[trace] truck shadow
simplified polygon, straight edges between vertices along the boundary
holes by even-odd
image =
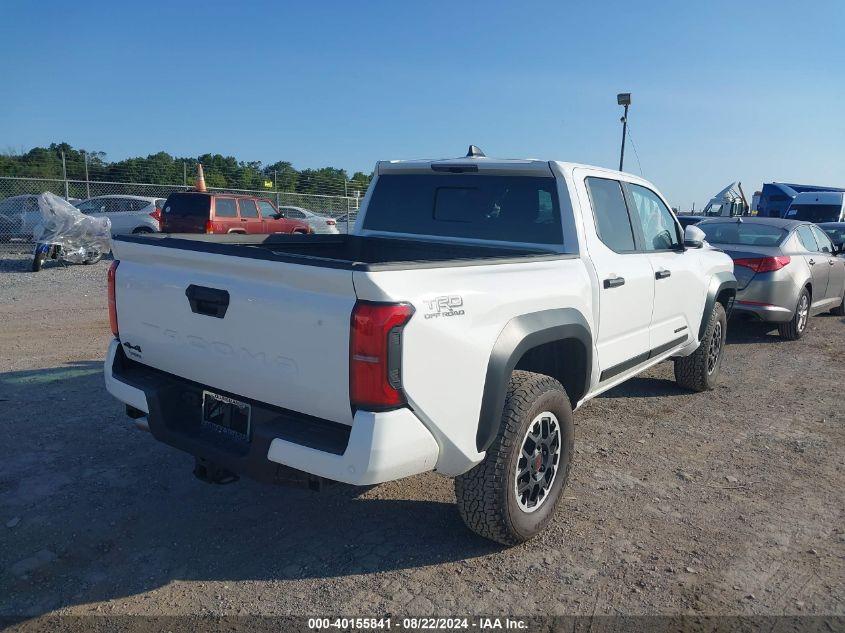
[[[776,324],[733,318],[729,323],[727,333],[726,343],[730,345],[735,344],[774,343],[779,343],[784,341],[778,334]]]
[[[90,361],[52,368],[0,374],[0,406],[7,431],[0,438],[0,517],[3,546],[0,550],[0,616],[38,616],[62,607],[136,596],[179,580],[209,581],[329,579],[420,567],[488,555],[502,549],[466,530],[451,500],[451,484],[432,474],[367,490],[337,484],[321,493],[259,484],[244,480],[230,486],[211,486],[192,477],[193,458],[161,444],[127,424],[121,407],[104,390],[100,362]]]
[[[602,394],[600,397],[605,398],[621,398],[644,397],[656,398],[658,397],[690,395],[691,392],[680,387],[672,380],[649,377],[637,376],[631,378]]]

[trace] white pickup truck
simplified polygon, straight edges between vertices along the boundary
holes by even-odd
[[[552,519],[573,460],[573,409],[662,360],[674,360],[677,382],[699,392],[713,387],[719,373],[727,320],[736,287],[731,258],[707,245],[695,226],[683,233],[665,200],[649,182],[625,173],[562,162],[490,159],[472,147],[466,158],[380,162],[351,234],[300,237],[273,235],[181,235],[115,236],[109,288],[110,315],[114,335],[104,367],[108,391],[127,405],[127,414],[159,440],[194,455],[198,477],[221,484],[243,475],[274,483],[303,480],[313,487],[327,479],[365,486],[431,471],[454,477],[459,512],[470,529],[508,545],[530,539]]]

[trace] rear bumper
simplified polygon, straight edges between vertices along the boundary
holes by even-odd
[[[742,304],[738,299],[734,304],[733,311],[734,315],[754,318],[766,322],[787,322],[792,319],[793,311],[787,308],[771,305]]]
[[[798,297],[799,287],[785,268],[778,271],[766,273],[758,273],[747,284],[743,289],[737,291],[734,304],[734,313],[768,322],[787,322],[792,319]]]
[[[247,400],[252,406],[252,422],[250,442],[242,441],[203,428],[200,423],[203,385],[128,360],[116,339],[110,345],[104,369],[106,388],[117,399],[145,414],[150,431],[157,440],[223,467],[232,472],[265,482],[274,482],[288,479],[287,469],[292,468],[312,475],[356,485],[370,485],[432,470],[438,458],[438,445],[431,434],[409,409],[380,412],[357,411],[351,427]],[[224,394],[242,400],[236,394]]]

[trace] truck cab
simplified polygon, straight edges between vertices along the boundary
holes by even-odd
[[[804,221],[816,223],[839,222],[845,221],[845,193],[832,191],[830,192],[806,192],[797,194],[784,215],[785,219]]]

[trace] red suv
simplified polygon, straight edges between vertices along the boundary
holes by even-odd
[[[167,199],[161,212],[161,231],[169,233],[200,233],[219,234],[232,233],[255,234],[283,233],[292,234],[307,234],[313,232],[307,223],[299,220],[288,218],[268,200],[251,196],[200,192],[181,192],[172,194]]]

